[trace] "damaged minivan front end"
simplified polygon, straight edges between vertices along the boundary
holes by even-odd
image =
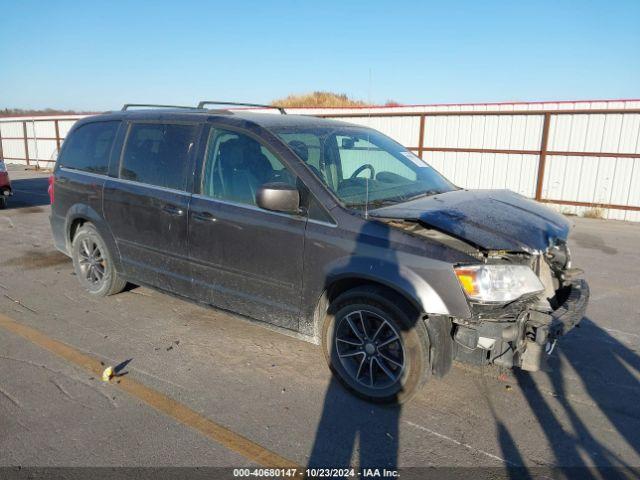
[[[471,315],[465,318],[451,317],[454,359],[479,365],[489,364],[535,371],[544,368],[546,355],[553,351],[557,339],[578,324],[586,311],[589,295],[588,283],[581,277],[581,270],[572,267],[570,250],[567,244],[569,225],[564,217],[536,203],[509,191],[477,191],[457,190],[423,198],[401,205],[378,209],[374,214],[392,226],[411,234],[442,243],[463,253],[474,260],[453,265],[461,292],[466,297]]]
[[[468,319],[452,319],[455,325],[453,332],[457,359],[478,364],[494,364],[506,367],[519,367],[525,370],[534,371],[541,369],[544,364],[545,353],[551,353],[558,338],[579,323],[586,309],[589,293],[587,282],[577,277],[580,272],[570,267],[569,251],[565,243],[558,243],[539,253],[486,252],[485,263],[479,265],[462,265],[455,267],[456,274],[469,300],[472,316]],[[498,290],[495,297],[481,295],[483,290]],[[498,298],[509,291],[513,292],[511,296]]]

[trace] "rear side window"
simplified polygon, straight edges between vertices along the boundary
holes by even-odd
[[[187,179],[191,175],[190,160],[195,145],[198,126],[186,124],[133,124],[130,128],[122,160],[120,172],[120,178],[136,181],[152,185],[186,191]]]
[[[108,122],[99,122],[86,124],[81,126],[73,132],[65,142],[65,145],[58,163],[63,167],[94,173],[103,174],[107,174],[110,153],[120,121],[110,121]]]

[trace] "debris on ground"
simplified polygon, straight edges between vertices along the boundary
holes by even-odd
[[[102,381],[107,382],[109,382],[114,375],[114,368],[111,366],[109,366],[103,371],[102,376]]]

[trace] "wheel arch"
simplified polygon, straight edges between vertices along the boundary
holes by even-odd
[[[312,301],[318,300],[321,293],[328,294],[368,283],[382,286],[398,293],[420,313],[446,315],[450,313],[445,301],[432,286],[428,281],[409,268],[401,264],[367,256],[352,256],[344,258],[336,259],[328,265],[325,270],[323,283],[311,288],[316,294],[311,293]]]
[[[355,288],[369,285],[377,287],[399,297],[410,307],[415,311],[411,312],[421,321],[425,321],[430,346],[429,357],[432,372],[440,378],[449,371],[453,363],[453,340],[451,332],[452,326],[451,319],[447,313],[435,312],[430,312],[419,296],[412,291],[378,277],[356,274],[343,274],[335,277],[329,281],[317,302],[313,317],[314,336],[319,344],[323,321],[332,301],[343,293]]]
[[[313,316],[313,330],[315,343],[321,343],[322,324],[329,309],[329,304],[343,293],[358,287],[371,286],[384,290],[406,302],[407,306],[415,310],[411,313],[416,316],[417,320],[425,322],[430,344],[429,357],[432,373],[439,377],[443,376],[450,370],[453,360],[453,341],[451,333],[452,325],[451,319],[447,314],[429,313],[424,307],[419,298],[407,291],[379,278],[353,274],[349,275],[345,274],[335,277],[333,281],[329,282],[317,301]]]
[[[71,244],[80,227],[86,223],[90,223],[93,225],[108,247],[117,272],[122,272],[120,253],[110,228],[105,220],[92,208],[84,204],[75,204],[69,210],[66,217],[65,226],[65,243],[67,252],[71,253]]]
[[[377,287],[399,296],[411,306],[418,315],[422,313],[422,307],[417,299],[406,291],[402,289],[374,277],[368,278],[363,276],[349,275],[345,275],[334,279],[327,286],[325,292],[328,302],[330,303],[343,293],[349,290],[359,287],[368,286]]]

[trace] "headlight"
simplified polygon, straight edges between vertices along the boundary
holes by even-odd
[[[471,299],[482,302],[507,302],[515,300],[525,294],[543,291],[544,287],[538,278],[530,267],[521,265],[479,265],[475,266],[466,266],[455,268],[455,272],[460,283],[467,296]]]

